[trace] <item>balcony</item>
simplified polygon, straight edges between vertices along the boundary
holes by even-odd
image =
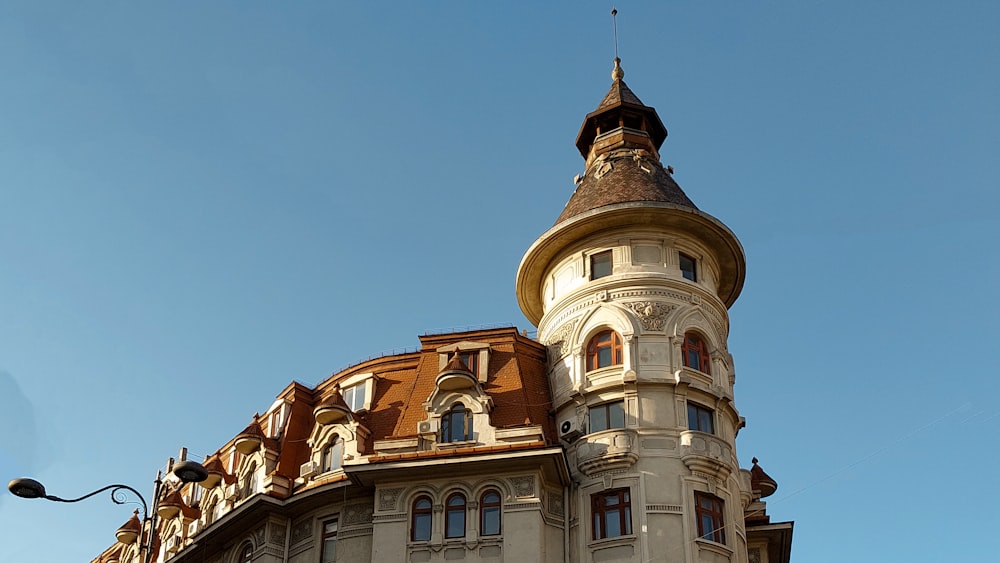
[[[703,432],[689,430],[681,432],[681,459],[691,471],[718,477],[723,480],[728,478],[729,474],[733,471],[735,464],[733,452],[731,445],[714,435]]]
[[[639,458],[636,433],[630,429],[611,429],[587,435],[580,439],[576,449],[578,470],[588,475],[592,475],[604,471],[616,469],[624,469],[633,465]]]

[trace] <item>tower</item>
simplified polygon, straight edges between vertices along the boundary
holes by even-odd
[[[741,292],[745,274],[745,257],[738,239],[721,221],[698,209],[672,178],[672,169],[661,164],[659,150],[668,133],[653,107],[645,106],[625,83],[619,58],[615,58],[611,88],[593,113],[587,115],[575,141],[587,167],[555,225],[540,236],[524,255],[517,273],[516,293],[523,313],[538,327],[538,339],[548,346],[548,377],[556,420],[572,478],[569,550],[572,561],[689,561],[787,562],[792,524],[770,525],[759,499],[773,492],[776,485],[754,462],[753,470],[739,469],[734,440],[744,421],[735,406],[733,360],[728,351],[729,309]],[[757,533],[761,526],[781,528],[778,533]]]

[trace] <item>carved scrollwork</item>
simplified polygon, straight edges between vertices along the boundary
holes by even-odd
[[[563,357],[568,352],[566,344],[576,324],[575,320],[563,325],[547,339],[550,353],[550,359],[553,361]]]
[[[401,488],[395,488],[391,489],[384,489],[380,491],[379,500],[379,511],[395,510],[397,500],[403,489]]]
[[[657,331],[662,331],[667,317],[676,306],[654,301],[638,301],[632,302],[622,303],[638,316],[644,330]]]

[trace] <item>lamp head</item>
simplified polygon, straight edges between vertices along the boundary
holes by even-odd
[[[28,478],[18,478],[11,480],[8,484],[8,490],[16,496],[23,498],[42,498],[46,497],[46,492],[44,486],[36,480]]]
[[[183,461],[175,464],[171,469],[172,473],[180,479],[184,483],[199,483],[208,478],[208,471],[199,463],[192,461]]]

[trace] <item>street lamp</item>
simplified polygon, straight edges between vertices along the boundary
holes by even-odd
[[[110,491],[111,500],[116,504],[124,504],[127,499],[125,491],[131,492],[141,503],[143,511],[143,518],[138,537],[141,537],[142,530],[148,526],[149,531],[144,546],[140,539],[140,559],[146,563],[153,561],[152,551],[157,515],[157,505],[159,501],[162,483],[162,473],[158,470],[155,483],[153,512],[150,512],[145,498],[135,489],[127,485],[119,484],[111,484],[74,499],[66,499],[48,494],[44,486],[39,481],[29,478],[20,478],[9,481],[8,490],[16,496],[29,499],[38,498],[59,502],[72,503],[81,501],[103,492]],[[201,464],[191,461],[182,461],[172,465],[171,472],[183,483],[199,483],[208,477],[208,472]],[[132,543],[136,539],[125,537],[131,540],[122,543]],[[145,550],[145,558],[141,555]]]

